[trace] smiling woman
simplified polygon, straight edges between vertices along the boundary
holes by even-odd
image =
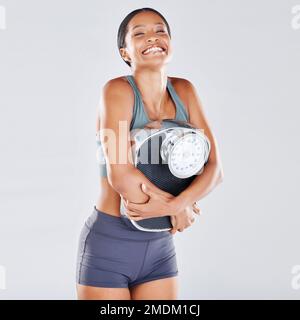
[[[221,181],[222,172],[215,139],[209,127],[193,85],[186,79],[168,76],[166,68],[172,57],[173,51],[169,24],[159,12],[151,8],[141,8],[133,11],[126,16],[119,26],[117,41],[119,52],[124,62],[131,68],[132,74],[111,79],[102,87],[100,107],[97,111],[96,128],[99,159],[106,160],[99,165],[100,173],[100,193],[92,213],[87,219],[80,234],[77,259],[76,279],[78,299],[176,299],[178,291],[178,268],[173,236],[177,230],[182,231],[194,223],[194,213],[199,213],[199,209],[195,206],[195,201],[208,192]],[[204,129],[211,143],[211,150],[206,174],[202,174],[204,185],[194,184],[190,190],[175,196],[160,189],[133,165],[130,142],[123,145],[121,141],[130,141],[130,130],[137,128],[143,128],[164,119],[173,119],[179,121],[191,122],[195,127]],[[151,203],[152,210],[157,214],[164,211],[172,214],[172,231],[146,232],[136,229],[120,212],[122,198],[137,204]],[[114,149],[112,153],[104,134],[109,131],[113,133]],[[146,189],[141,188],[142,183],[146,185]],[[137,213],[128,211],[129,215]]]
[[[126,48],[127,48],[135,44],[131,42],[132,37],[138,40],[137,42],[141,41],[143,46],[145,43],[145,39],[143,40],[149,29],[155,33],[153,34],[158,34],[164,38],[168,38],[171,39],[171,33],[169,25],[166,19],[157,11],[151,8],[142,8],[134,11],[127,15],[121,24],[119,28],[117,40],[119,51],[124,61],[131,67],[131,59],[126,53]],[[137,23],[133,24],[132,21],[139,13],[143,14],[144,13],[146,14],[151,13],[153,17],[149,24],[145,24],[145,20],[141,19]],[[166,52],[167,48],[164,43],[160,43],[160,45]],[[147,45],[144,50],[151,46],[158,45],[158,43]]]

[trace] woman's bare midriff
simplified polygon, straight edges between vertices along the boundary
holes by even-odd
[[[97,209],[111,215],[117,216],[121,216],[120,211],[121,198],[118,192],[115,191],[109,183],[107,178],[105,177],[101,177],[99,178],[100,182],[100,190],[97,201],[96,202],[96,209]]]

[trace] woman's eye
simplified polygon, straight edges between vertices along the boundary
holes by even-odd
[[[145,34],[144,33],[140,33],[142,32],[136,34],[133,36],[137,36],[141,34]],[[165,31],[163,30],[159,30],[156,32],[161,32],[165,33]]]

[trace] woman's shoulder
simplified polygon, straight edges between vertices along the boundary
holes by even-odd
[[[134,101],[134,94],[130,85],[126,78],[126,76],[121,76],[113,78],[112,78],[106,81],[102,88],[102,91],[108,93],[122,95],[128,99],[130,103]]]
[[[193,85],[191,81],[185,78],[175,77],[168,77],[170,80],[171,84],[179,97],[183,103],[186,107],[186,108],[189,113],[189,101],[193,93],[192,92]]]
[[[130,86],[125,75],[124,76],[120,76],[118,77],[112,78],[106,81],[106,84],[105,82],[104,87],[119,87],[120,89],[125,88],[130,88]]]
[[[174,87],[176,89],[184,91],[185,90],[192,86],[192,85],[191,81],[185,78],[175,77],[167,77],[170,79],[171,83]]]
[[[102,103],[103,107],[112,110],[118,110],[119,108],[124,111],[132,111],[133,106],[134,102],[134,94],[132,91],[130,84],[126,80],[124,75],[119,77],[113,78],[106,81],[102,88],[101,97],[102,95]]]

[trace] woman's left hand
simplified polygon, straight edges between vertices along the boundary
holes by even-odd
[[[178,213],[177,215],[171,216],[171,220],[172,228],[170,231],[171,234],[175,234],[176,231],[182,232],[184,230],[189,227],[194,223],[195,219],[195,214],[200,215],[200,209],[197,204],[198,203],[195,203],[191,205],[187,205],[183,211]]]
[[[174,204],[172,200],[174,196],[165,192],[157,192],[144,184],[142,184],[142,191],[150,197],[148,201],[144,203],[132,203],[125,199],[121,196],[126,212],[130,219],[137,221],[144,219],[156,217],[166,216],[170,216],[175,214],[177,208],[174,208]]]

